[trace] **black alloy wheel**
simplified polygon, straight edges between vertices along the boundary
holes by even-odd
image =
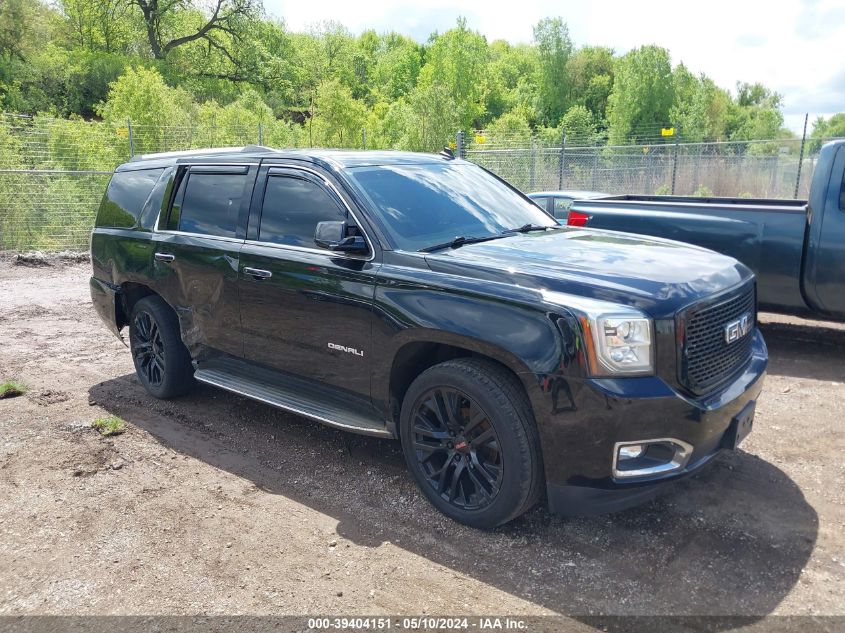
[[[184,394],[194,385],[191,357],[181,338],[179,322],[174,311],[160,296],[149,296],[141,299],[133,307],[130,318],[129,337],[130,347],[136,372],[141,383],[150,394],[158,398],[168,398]]]
[[[542,458],[534,415],[525,390],[516,375],[501,364],[482,358],[456,358],[430,367],[417,376],[404,394],[399,421],[399,434],[405,459],[411,473],[426,497],[436,508],[454,520],[476,528],[489,529],[507,522],[530,509],[542,496],[544,485]]]
[[[134,335],[132,343],[132,351],[138,373],[144,376],[148,385],[156,387],[163,384],[166,368],[164,345],[159,327],[152,315],[145,311],[140,311],[135,315],[133,323],[134,327]]]
[[[503,476],[503,458],[498,436],[487,414],[471,397],[456,388],[438,387],[427,392],[419,399],[413,419],[413,446],[417,460],[429,486],[445,501],[463,510],[480,510],[491,504],[499,493]]]

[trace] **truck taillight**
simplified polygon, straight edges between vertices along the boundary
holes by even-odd
[[[567,221],[567,225],[572,226],[576,226],[581,227],[586,226],[587,222],[591,218],[587,214],[576,211],[570,211],[568,215]]]

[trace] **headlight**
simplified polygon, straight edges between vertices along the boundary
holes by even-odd
[[[584,334],[584,346],[591,373],[597,376],[632,375],[648,375],[654,373],[653,352],[652,320],[635,308],[619,304],[570,295],[553,291],[541,291],[544,300],[557,306],[564,307],[577,314]]]
[[[598,354],[597,359],[602,366],[611,373],[649,373],[653,371],[651,336],[651,321],[647,318],[634,318],[624,315],[610,315],[597,317],[593,335]]]

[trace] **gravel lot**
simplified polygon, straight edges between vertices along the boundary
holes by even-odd
[[[563,614],[583,621],[595,614],[755,615],[845,614],[845,424],[845,326],[763,315],[772,364],[753,432],[738,452],[724,456],[650,504],[620,514],[586,519],[556,519],[540,508],[495,533],[478,532],[446,520],[426,503],[405,471],[397,443],[348,435],[206,386],[172,403],[148,397],[135,377],[128,350],[102,326],[88,300],[88,265],[18,266],[0,263],[0,382],[15,377],[31,386],[26,396],[0,400],[0,614]],[[91,420],[112,413],[129,422],[126,433],[104,439],[90,426]]]

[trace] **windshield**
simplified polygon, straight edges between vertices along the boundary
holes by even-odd
[[[439,163],[408,165],[387,165],[349,169],[351,178],[370,202],[378,221],[395,247],[402,250],[418,250],[451,240],[456,237],[481,238],[498,235],[505,231],[529,225],[548,227],[558,226],[554,219],[506,185],[476,165],[444,162]]]

